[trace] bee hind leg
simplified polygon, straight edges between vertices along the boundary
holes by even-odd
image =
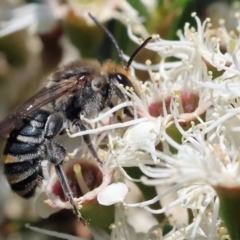
[[[64,147],[57,143],[51,140],[48,140],[46,144],[47,144],[47,152],[48,158],[51,164],[55,166],[56,173],[58,177],[58,179],[62,187],[63,191],[73,208],[74,213],[83,224],[86,225],[89,223],[89,220],[85,220],[81,215],[75,204],[72,192],[69,185],[65,174],[62,168],[62,164],[64,159],[67,155],[67,153]]]
[[[89,224],[89,220],[84,219],[81,215],[80,211],[77,208],[74,201],[73,196],[68,183],[64,172],[63,172],[62,168],[60,164],[56,165],[55,164],[55,169],[58,176],[59,182],[60,182],[64,192],[73,208],[74,213],[83,224],[85,226]]]

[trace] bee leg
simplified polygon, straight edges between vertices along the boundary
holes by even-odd
[[[68,183],[64,171],[63,173],[62,166],[60,164],[56,164],[58,165],[55,165],[55,169],[58,176],[59,182],[60,182],[64,192],[73,208],[73,210],[75,214],[78,218],[83,224],[85,226],[89,224],[89,220],[84,219],[81,215],[74,202],[72,193],[71,191]]]
[[[96,158],[99,163],[102,164],[102,162],[98,156],[98,155],[95,149],[92,144],[92,142],[90,136],[91,135],[86,134],[88,135],[83,135],[83,138],[85,142],[88,146],[89,149],[94,157],[95,158]],[[79,127],[80,131],[86,131],[87,129],[85,125],[81,122],[77,122],[76,125]]]
[[[66,126],[67,124],[65,118],[62,113],[56,112],[52,114],[48,117],[45,127],[45,138],[47,138],[51,139],[55,137],[56,136],[68,126]]]
[[[127,107],[126,107],[123,109],[124,113],[125,114],[129,117],[134,119],[134,116],[131,110]]]
[[[89,221],[84,219],[81,215],[74,202],[74,200],[72,192],[69,185],[65,174],[61,166],[63,161],[67,154],[65,148],[63,147],[59,144],[50,140],[47,140],[46,144],[47,148],[47,152],[48,158],[51,164],[55,166],[56,173],[65,195],[68,199],[73,208],[74,213],[83,224],[86,225],[90,222]]]
[[[124,107],[123,109],[123,113],[129,117],[133,119],[134,119],[134,115],[133,114],[128,107]],[[122,118],[119,116],[117,116],[117,120],[120,122],[123,122],[123,118]]]
[[[111,85],[114,90],[116,94],[119,98],[122,101],[120,102],[125,102],[131,99],[122,92],[122,91],[116,84],[112,83]],[[127,107],[126,106],[123,110],[125,114],[129,117],[134,118],[133,112],[131,108]],[[110,106],[111,108],[112,103]]]

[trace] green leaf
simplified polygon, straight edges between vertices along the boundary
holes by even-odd
[[[22,30],[22,31],[15,32],[9,35],[5,36],[0,39],[0,52],[2,52],[5,56],[6,57],[9,64],[15,67],[20,67],[26,64],[28,56],[28,52],[26,42],[28,37],[27,34],[26,30]]]
[[[99,204],[97,200],[95,198],[95,200],[83,204],[83,208],[80,209],[80,211],[83,217],[88,220],[89,218],[90,222],[90,225],[94,227],[100,228],[109,233],[112,231],[109,229],[110,224],[114,222],[114,205],[108,206],[104,206]]]
[[[103,39],[104,33],[99,27],[95,25],[89,26],[84,19],[79,18],[74,15],[69,13],[65,19],[64,24],[65,30],[72,43],[77,47],[83,58],[92,58],[96,59],[96,55],[101,44]]]
[[[194,18],[191,17],[191,13],[195,11],[195,6],[194,1],[190,0],[179,0],[177,1],[173,1],[175,2],[171,7],[175,9],[181,10],[181,14],[175,17],[174,21],[173,21],[170,29],[169,30],[167,37],[169,39],[178,39],[176,33],[179,29],[183,29],[184,26],[186,22],[189,22],[192,26],[196,25],[195,22]]]
[[[168,127],[166,131],[169,136],[175,141],[179,144],[182,144],[182,135],[179,131],[175,124],[172,124],[172,125]],[[192,125],[192,121],[190,122],[182,123],[181,126],[183,130],[183,131],[187,131]],[[170,151],[174,154],[178,153],[177,152],[177,151],[174,147],[170,146]],[[205,114],[204,114],[199,117],[204,120],[205,118]],[[196,126],[199,122],[198,120],[194,120],[194,122]]]
[[[220,187],[215,188],[215,191],[216,190],[220,200],[220,208],[219,212],[222,219],[224,223],[228,230],[228,232],[232,240],[239,239],[240,239],[240,188],[238,187],[226,188]]]
[[[147,186],[139,182],[134,183],[136,184],[142,193],[144,197],[145,200],[149,200],[157,196],[156,188],[152,186]],[[129,175],[133,178],[138,179],[142,177],[144,175],[138,167],[130,167],[128,168],[124,168],[128,175]],[[154,216],[160,224],[161,223],[165,220],[165,215],[163,214],[155,214]],[[160,209],[161,207],[160,202],[158,201],[151,205],[152,210],[153,209]]]

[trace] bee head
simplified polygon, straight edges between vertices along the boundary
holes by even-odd
[[[106,73],[107,73],[108,81],[109,84],[111,89],[116,93],[118,93],[120,90],[122,93],[121,87],[125,88],[126,89],[131,89],[138,95],[138,86],[132,79],[130,74],[128,70],[119,65],[118,65],[114,62],[110,60],[107,61],[103,63],[103,68]]]
[[[120,83],[123,87],[127,87],[132,89],[137,93],[135,94],[139,95],[137,90],[134,86],[132,81],[128,78],[129,72],[129,68],[132,63],[134,59],[141,50],[151,41],[152,37],[148,37],[133,53],[129,59],[126,65],[124,65],[124,60],[122,52],[117,42],[109,30],[101,23],[90,13],[89,12],[89,16],[97,26],[101,28],[107,35],[112,42],[118,54],[121,64],[122,69],[120,71],[118,67],[115,68],[113,63],[110,61],[108,61],[103,64],[103,68],[108,75],[109,84],[111,89],[122,99],[122,100],[127,98],[122,96],[124,95],[124,94],[119,87]],[[101,85],[98,84],[100,87]],[[94,90],[94,85],[93,88]]]

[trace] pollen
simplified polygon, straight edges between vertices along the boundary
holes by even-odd
[[[193,17],[196,17],[197,16],[196,12],[194,12],[190,15]]]
[[[158,34],[152,34],[152,38],[156,40],[159,39],[160,39],[160,35]]]
[[[110,224],[109,227],[109,229],[113,230],[114,228],[115,230],[116,226],[115,224]]]
[[[147,66],[150,66],[152,64],[151,60],[147,59],[145,63],[146,63]]]

